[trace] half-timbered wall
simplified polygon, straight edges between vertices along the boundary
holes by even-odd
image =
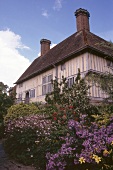
[[[75,78],[78,72],[78,68],[80,68],[81,74],[84,77],[86,73],[90,70],[100,72],[108,72],[113,73],[113,71],[111,68],[111,66],[108,66],[109,64],[108,60],[104,58],[88,53],[86,53],[79,55],[79,56],[69,60],[69,61],[66,62],[61,64],[58,66],[54,66],[54,68],[39,75],[24,82],[20,85],[17,85],[17,91],[16,89],[18,99],[19,95],[23,98],[21,99],[24,100],[26,96],[26,93],[29,92],[30,101],[33,102],[40,101],[44,101],[45,95],[42,94],[42,81],[43,77],[50,75],[52,75],[54,80],[55,76],[60,80],[62,77],[63,76],[67,78],[68,79],[73,77]],[[106,96],[106,94],[102,92],[98,87],[97,89],[97,85],[90,85],[92,86],[89,91],[90,95],[90,96],[98,98],[105,98]],[[30,91],[31,91],[34,90],[35,92],[35,96],[30,96]],[[113,65],[113,63],[110,64]]]

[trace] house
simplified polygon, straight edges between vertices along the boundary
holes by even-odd
[[[41,56],[35,59],[31,65],[27,69],[16,82],[16,90],[18,102],[22,100],[26,102],[35,102],[44,101],[46,94],[52,90],[51,79],[54,79],[56,76],[60,80],[63,76],[67,78],[70,86],[72,85],[77,74],[79,67],[83,77],[90,71],[99,73],[108,72],[113,73],[113,69],[110,68],[113,66],[113,50],[111,47],[111,43],[90,32],[89,17],[91,16],[87,10],[81,8],[76,10],[75,14],[76,18],[77,32],[67,38],[51,49],[50,48],[51,41],[43,38],[40,42],[41,46]],[[107,96],[99,89],[94,84],[90,90],[90,95],[93,100],[101,100]]]

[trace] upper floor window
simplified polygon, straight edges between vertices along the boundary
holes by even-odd
[[[61,63],[61,71],[65,70],[66,69],[65,64],[64,62],[62,65]]]
[[[34,98],[35,96],[35,89],[31,89],[30,92],[30,98]]]
[[[52,85],[51,80],[53,79],[53,75],[49,75],[42,78],[42,95],[44,95],[51,92],[52,90]]]
[[[23,87],[23,83],[20,83],[19,86],[19,88]]]
[[[109,60],[107,60],[107,66],[109,67],[113,67],[113,62]]]

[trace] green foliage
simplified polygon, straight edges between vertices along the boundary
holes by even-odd
[[[36,148],[35,142],[34,142],[37,138],[35,130],[34,130],[30,128],[25,129],[25,128],[20,130],[15,128],[12,134],[13,135],[10,135],[6,138],[4,146],[5,146],[6,153],[7,152],[10,156],[10,158],[12,158],[26,165],[31,165],[33,163],[32,160],[32,155],[34,155]]]
[[[80,74],[80,69],[74,84],[69,89],[67,80],[63,77],[60,83],[57,79],[52,81],[53,85],[53,91],[46,96],[46,100],[47,104],[37,103],[28,105],[23,103],[13,106],[8,109],[8,113],[5,118],[5,134],[6,132],[5,148],[10,157],[24,164],[29,165],[34,165],[37,169],[42,170],[46,169],[47,157],[46,153],[56,154],[62,146],[65,146],[65,139],[67,142],[67,147],[71,141],[73,135],[76,139],[75,131],[71,131],[68,127],[69,121],[75,121],[77,125],[81,122],[80,117],[86,115],[84,124],[78,128],[82,130],[81,127],[86,125],[89,129],[90,121],[94,120],[101,126],[104,124],[109,125],[109,120],[113,112],[113,105],[103,105],[96,107],[90,104],[90,101],[88,97],[88,91],[89,87],[86,83],[84,79],[81,79]],[[82,165],[81,165],[82,169],[88,169],[87,163],[85,168],[83,163]],[[80,139],[78,142],[79,146],[78,148],[81,149],[81,144]],[[67,165],[67,170],[70,170],[70,162]],[[69,161],[75,155],[69,155]],[[94,164],[94,170],[98,169],[96,164]],[[71,169],[75,169],[75,165],[74,165]],[[76,143],[75,143],[73,147],[76,147]],[[81,137],[83,134],[81,131]],[[63,157],[66,157],[65,153]],[[110,166],[108,169],[112,168]],[[82,137],[82,141],[84,140]],[[68,162],[68,158],[66,161]]]
[[[14,102],[10,96],[9,96],[5,93],[1,94],[0,95],[0,121],[3,121],[3,118],[7,113],[8,108],[12,105],[13,105]]]
[[[103,125],[105,126],[109,124],[110,120],[113,116],[113,105],[109,104],[102,104],[98,106],[98,113],[96,113],[93,115],[91,116],[93,117],[95,122],[100,126],[104,126]]]
[[[7,113],[8,108],[14,104],[14,97],[10,96],[8,96],[8,91],[7,93],[8,86],[6,85],[3,84],[5,83],[0,82],[0,138],[2,138],[4,133],[4,125],[3,120],[4,122],[4,117]]]
[[[8,112],[4,119],[5,123],[6,122],[10,120],[16,119],[23,116],[34,114],[38,113],[38,108],[33,104],[29,104],[19,103],[21,104],[17,104],[12,106],[8,109]]]
[[[52,81],[53,86],[53,90],[51,93],[47,94],[45,100],[46,100],[50,115],[54,118],[52,119],[55,120],[59,123],[59,122],[63,124],[64,123],[68,121],[70,119],[79,119],[79,114],[82,113],[86,114],[90,114],[90,115],[95,112],[96,109],[97,108],[90,104],[90,101],[88,95],[88,91],[89,87],[86,83],[85,80],[80,77],[80,69],[73,85],[69,89],[68,84],[68,80],[67,82],[66,78],[62,77],[62,79],[59,83],[57,79],[56,79]]]
[[[8,86],[6,85],[2,82],[0,82],[0,94],[7,93]]]
[[[0,139],[4,137],[4,123],[2,121],[0,124]]]
[[[66,130],[62,131],[53,123],[51,125],[51,120],[43,116],[39,115],[35,114],[37,115],[29,115],[24,117],[20,117],[17,119],[15,120],[14,118],[11,122],[7,122],[5,125],[6,129],[5,130],[6,134],[5,145],[4,144],[6,152],[8,153],[10,157],[26,165],[30,165],[32,164],[37,167],[38,170],[39,166],[41,170],[46,169],[46,154],[47,152],[51,152],[53,153],[57,152],[60,147],[61,147],[62,141],[60,141],[59,136],[62,136],[66,134]]]
[[[88,76],[88,80],[89,82],[93,82],[96,86],[102,88],[100,89],[104,92],[108,95],[108,100],[111,100],[113,103],[113,75],[109,73],[103,73],[99,74],[95,73],[90,73]]]

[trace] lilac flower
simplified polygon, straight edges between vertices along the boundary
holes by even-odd
[[[65,137],[65,142],[61,147],[57,153],[57,157],[55,157],[55,154],[49,154],[47,157],[48,162],[47,165],[47,170],[52,170],[58,168],[56,169],[60,170],[62,163],[62,170],[65,169],[68,163],[66,160],[68,160],[68,161],[73,159],[73,164],[75,164],[75,166],[81,164],[81,161],[85,162],[83,163],[95,164],[99,164],[103,165],[105,162],[107,157],[110,157],[111,152],[104,152],[108,150],[108,147],[112,147],[113,137],[113,124],[112,119],[108,126],[104,126],[100,128],[96,123],[92,123],[90,127],[84,124],[86,116],[81,116],[81,118],[80,122],[75,121],[73,120],[69,120],[68,125],[70,133],[71,134]],[[104,159],[104,163],[103,161]]]

